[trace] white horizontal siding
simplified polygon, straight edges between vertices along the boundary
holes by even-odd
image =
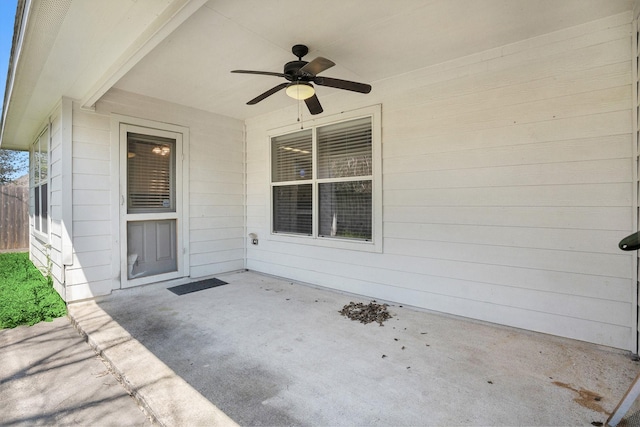
[[[627,349],[632,347],[633,256],[618,250],[617,242],[632,230],[633,203],[630,14],[622,14],[374,83],[372,93],[367,98],[336,94],[324,101],[326,115],[375,103],[382,103],[383,183],[383,254],[374,254],[315,247],[304,239],[294,239],[289,243],[269,239],[269,169],[266,141],[267,131],[296,121],[294,108],[247,121],[247,230],[259,234],[259,246],[247,245],[247,267],[267,273],[415,306]]]
[[[611,230],[623,233],[629,228],[625,225],[632,222],[632,213],[626,206],[620,207],[606,207],[588,206],[584,207],[568,206],[552,206],[548,207],[530,206],[517,207],[509,206],[489,206],[485,207],[471,206],[459,206],[454,209],[444,206],[385,206],[384,213],[385,220],[390,223],[395,222],[400,222],[412,224],[422,223],[426,217],[431,224],[478,224],[489,226],[551,228],[585,230]]]
[[[592,184],[560,184],[552,186],[546,185],[513,186],[495,187],[431,188],[406,189],[385,191],[385,204],[392,206],[447,206],[452,208],[462,206],[573,206],[597,206],[626,207],[630,206],[632,197],[631,183],[596,183]],[[407,183],[407,187],[414,186],[412,182]]]
[[[103,226],[110,221],[110,187],[111,179],[109,175],[110,144],[109,135],[110,117],[83,110],[74,103],[73,108],[72,147],[72,171],[71,183],[73,230],[74,230],[72,264],[67,267],[67,296],[69,301],[88,298],[109,293],[111,289],[110,283],[112,279],[111,268],[112,257],[111,248],[111,228]]]
[[[392,222],[386,222],[385,227],[385,237],[391,239],[457,243],[524,248],[559,250],[563,251],[592,252],[622,255],[617,246],[611,243],[619,240],[620,231],[592,230],[587,233],[580,229],[544,228],[525,227],[507,228],[500,226],[449,224],[431,224],[419,223],[411,224]]]

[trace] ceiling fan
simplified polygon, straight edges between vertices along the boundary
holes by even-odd
[[[303,61],[302,57],[308,53],[308,47],[304,45],[294,45],[291,52],[299,59],[285,63],[283,73],[246,70],[233,70],[232,73],[254,74],[283,77],[289,82],[282,83],[261,94],[248,102],[247,105],[254,105],[281,90],[286,88],[287,95],[298,100],[304,100],[311,114],[314,115],[324,112],[316,94],[312,83],[322,86],[331,87],[366,94],[371,91],[371,86],[367,84],[332,78],[317,75],[336,64],[330,60],[319,56],[310,62]]]

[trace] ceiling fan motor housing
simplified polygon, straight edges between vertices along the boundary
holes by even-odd
[[[300,60],[298,61],[291,61],[285,64],[284,69],[285,78],[290,81],[297,81],[302,80],[309,81],[310,78],[304,79],[305,76],[299,70],[309,62]]]

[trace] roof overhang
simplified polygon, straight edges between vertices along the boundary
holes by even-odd
[[[7,81],[0,133],[0,147],[8,149],[26,150],[45,120],[63,96],[79,100],[84,108],[91,108],[99,98],[146,55],[204,4],[207,0],[114,0],[95,2],[64,0],[19,0]]]
[[[442,63],[605,18],[611,18],[618,25],[631,22],[633,10],[638,11],[639,0],[405,0],[401,1],[327,0],[311,13],[296,0],[108,0],[103,1],[67,0],[19,0],[13,46],[0,132],[0,147],[26,150],[63,96],[79,102],[81,107],[89,109],[112,88],[241,120],[296,106],[282,91],[257,105],[246,105],[247,101],[281,82],[270,76],[231,74],[233,69],[248,69],[280,72],[284,63],[294,59],[290,46],[301,43],[310,47],[306,61],[321,55],[337,63],[325,76],[373,84],[374,89],[365,102],[382,102],[375,85]],[[326,87],[316,88],[328,112],[332,102],[346,96],[363,96]]]

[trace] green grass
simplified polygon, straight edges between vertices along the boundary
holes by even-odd
[[[51,278],[44,276],[30,261],[27,253],[6,253],[0,255],[0,329],[11,328],[21,325],[32,325],[42,321],[51,321],[55,318],[65,316],[66,312],[65,304],[53,287]]]

